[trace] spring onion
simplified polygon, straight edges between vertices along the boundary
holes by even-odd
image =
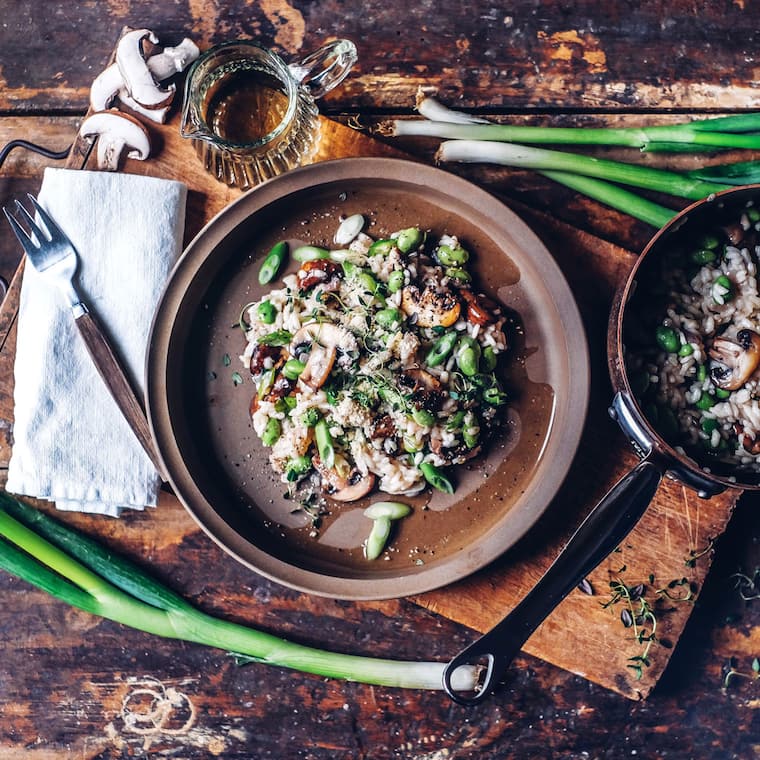
[[[4,493],[0,493],[0,558],[1,568],[75,607],[147,633],[215,647],[257,662],[285,667],[323,676],[370,684],[420,689],[442,689],[443,662],[408,662],[328,652],[282,639],[273,635],[213,617],[196,609],[180,596],[154,579],[134,564],[116,555],[88,537]],[[476,689],[480,671],[476,666],[461,666],[455,672],[455,690],[466,691]]]

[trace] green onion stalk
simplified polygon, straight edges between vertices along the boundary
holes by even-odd
[[[117,556],[92,539],[4,493],[0,493],[0,567],[74,607],[154,635],[212,646],[254,661],[298,670],[322,676],[378,685],[419,689],[442,689],[443,662],[409,662],[333,653],[291,642],[273,635],[213,617],[195,608],[180,596],[154,579],[134,564]],[[462,666],[455,671],[457,690],[471,691],[477,688],[479,669],[474,666]]]

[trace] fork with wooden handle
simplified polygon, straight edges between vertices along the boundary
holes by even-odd
[[[20,202],[16,200],[14,212],[3,210],[31,265],[39,272],[54,281],[63,293],[73,313],[76,324],[94,364],[129,425],[153,464],[164,479],[162,466],[155,450],[147,419],[140,401],[130,385],[126,373],[102,330],[77,292],[73,280],[77,267],[77,253],[72,243],[32,195],[27,195],[35,210],[41,226]],[[18,221],[21,216],[29,231]]]

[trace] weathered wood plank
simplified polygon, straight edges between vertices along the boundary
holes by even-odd
[[[202,47],[237,37],[256,38],[292,59],[305,54],[330,37],[344,36],[355,40],[360,48],[360,64],[346,85],[326,98],[330,111],[410,108],[417,85],[437,83],[450,100],[484,109],[683,110],[748,109],[760,106],[760,91],[757,86],[757,17],[753,4],[728,0],[696,4],[686,1],[625,4],[583,1],[571,3],[518,0],[506,7],[480,0],[465,4],[453,0],[408,5],[400,14],[395,4],[373,0],[357,3],[270,0],[229,6],[203,3],[169,4],[139,0],[123,0],[109,5],[25,0],[6,15],[0,31],[0,109],[27,112],[59,111],[84,112],[90,83],[104,65],[123,24],[144,24],[172,43],[190,32]]]

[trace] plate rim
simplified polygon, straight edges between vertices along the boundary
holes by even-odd
[[[510,549],[535,525],[559,491],[574,461],[586,421],[590,396],[590,357],[587,336],[578,305],[566,277],[545,244],[518,214],[488,191],[463,178],[432,166],[407,159],[379,157],[338,158],[304,166],[272,179],[243,194],[215,214],[188,243],[170,273],[154,313],[145,365],[146,409],[151,431],[166,478],[176,497],[200,528],[224,551],[250,570],[282,585],[306,593],[338,599],[362,601],[407,597],[431,591],[461,580],[491,563]],[[524,242],[529,240],[531,255],[541,258],[541,280],[567,328],[563,332],[568,368],[567,404],[573,404],[578,423],[556,432],[553,447],[571,451],[563,467],[550,467],[551,488],[541,485],[540,491],[550,491],[543,504],[513,524],[509,543],[498,547],[497,535],[514,506],[484,534],[485,544],[473,558],[452,556],[444,562],[455,569],[445,573],[439,563],[427,570],[401,571],[391,576],[348,578],[298,567],[270,555],[240,535],[208,504],[211,512],[185,496],[190,492],[200,492],[182,458],[169,414],[165,380],[168,364],[167,351],[178,311],[190,285],[185,284],[231,232],[251,216],[287,194],[338,181],[360,181],[367,178],[401,182],[410,186],[435,186],[435,180],[446,180],[446,196],[458,195],[458,201],[482,212],[479,203],[499,213],[497,226],[520,240],[520,253],[526,256]],[[522,272],[524,268],[511,252],[506,253]]]

